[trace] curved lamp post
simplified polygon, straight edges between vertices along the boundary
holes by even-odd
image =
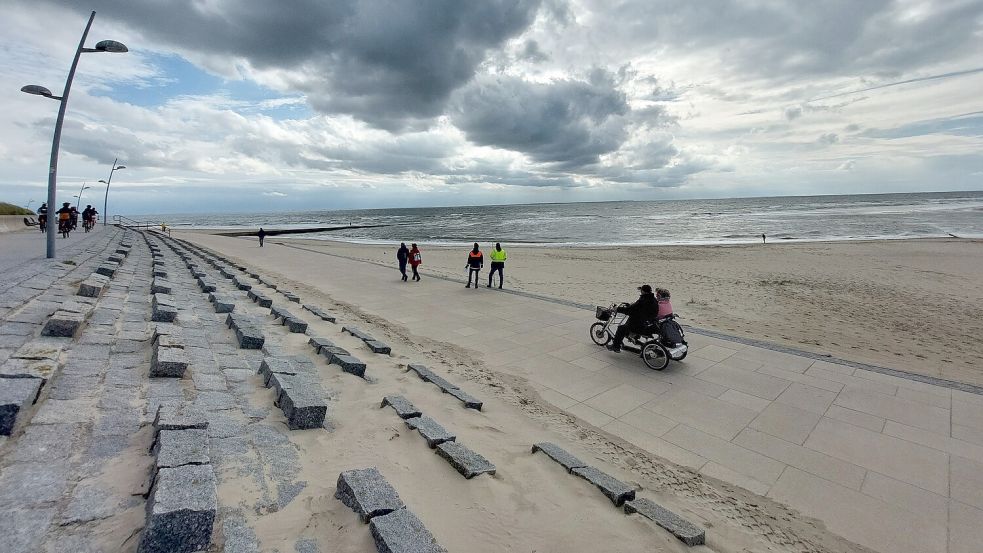
[[[111,171],[108,180],[99,180],[100,183],[106,184],[106,188],[104,200],[103,223],[105,227],[108,220],[108,214],[107,210],[108,202],[108,194],[109,188],[112,178],[114,172],[121,169],[125,169],[126,167],[122,165],[117,166],[118,159],[117,157],[114,161],[112,170]]]
[[[81,202],[81,199],[83,191],[92,187],[86,186],[84,182],[83,183],[83,184],[78,195],[72,196],[77,198],[79,202],[75,205],[79,206]]]
[[[67,79],[62,96],[54,96],[49,89],[38,85],[29,85],[22,87],[21,91],[31,94],[43,96],[60,102],[59,110],[55,125],[49,168],[47,202],[52,210],[56,204],[56,179],[58,155],[62,126],[72,83],[81,53],[90,53],[105,52],[120,53],[128,51],[127,47],[121,43],[110,40],[99,41],[94,48],[85,48],[84,44],[96,13],[92,11],[74,57]],[[49,216],[47,223],[47,258],[55,258],[56,217]]]

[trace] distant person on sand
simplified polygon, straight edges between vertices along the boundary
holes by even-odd
[[[266,234],[265,230],[261,227],[260,227],[258,232],[257,234],[259,241],[259,245],[260,247],[264,247],[264,241]]]
[[[412,279],[415,281],[420,281],[420,276],[418,273],[418,267],[422,262],[422,257],[419,249],[417,244],[413,243],[410,250],[409,255],[410,256],[409,261],[412,269],[413,275]]]
[[[766,243],[766,236],[763,232],[761,235],[763,244]]]
[[[490,252],[491,267],[488,279],[488,283],[487,287],[492,287],[493,277],[497,270],[499,277],[499,284],[498,289],[502,288],[504,278],[503,273],[505,263],[507,256],[505,250],[501,247],[500,243],[496,243],[494,249]]]
[[[405,282],[407,281],[408,277],[406,270],[406,266],[409,259],[410,252],[404,243],[401,242],[400,247],[397,251],[396,255],[399,266],[399,269],[402,275],[402,281]]]
[[[483,255],[479,248],[478,243],[474,243],[473,248],[469,253],[466,269],[468,270],[468,282],[465,288],[470,288],[472,277],[474,278],[474,286],[476,290],[478,287],[480,270],[483,266]]]

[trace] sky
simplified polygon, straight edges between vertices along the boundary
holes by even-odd
[[[58,168],[59,203],[77,194],[100,209],[114,159],[126,167],[112,174],[109,213],[258,212],[295,210],[961,190],[983,190],[983,1],[827,0],[820,2],[692,0],[294,0],[286,3],[245,0],[6,0],[0,20],[0,83],[7,94],[0,115],[0,200],[36,207],[45,198],[52,133],[58,102],[18,92],[24,84],[40,84],[60,94],[89,12],[97,12],[86,46],[108,38],[127,44],[129,53],[83,53],[69,98]]]

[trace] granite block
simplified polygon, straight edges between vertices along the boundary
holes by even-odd
[[[84,322],[84,316],[80,313],[76,313],[59,310],[54,313],[47,321],[41,332],[41,336],[66,337],[73,338]]]
[[[208,435],[206,429],[184,429],[180,430],[160,430],[153,448],[156,470],[163,468],[171,468],[186,465],[199,465],[209,463],[208,446]]]
[[[576,468],[581,468],[589,466],[573,455],[553,443],[545,442],[541,442],[532,446],[532,453],[536,453],[537,451],[541,451],[556,462],[560,464],[569,472]]]
[[[585,479],[594,485],[617,506],[621,506],[624,502],[635,498],[635,490],[630,486],[594,467],[587,466],[572,469],[572,473]]]
[[[483,402],[463,391],[458,388],[454,388],[452,389],[441,389],[446,393],[454,397],[462,402],[466,408],[478,410],[481,410]]]
[[[468,480],[480,474],[495,474],[496,470],[495,466],[481,455],[461,444],[455,441],[447,441],[437,445],[435,451],[436,454],[444,458],[461,474]]]
[[[354,356],[341,354],[335,354],[329,363],[339,365],[343,371],[360,377],[364,378],[366,367],[366,365]]]
[[[7,436],[11,435],[16,425],[19,414],[35,402],[40,391],[42,380],[38,378],[0,378],[0,435]]]
[[[308,343],[314,348],[316,353],[320,355],[321,348],[327,346],[333,346],[335,345],[332,341],[327,338],[321,337],[310,337]]]
[[[369,524],[378,553],[446,553],[445,549],[438,544],[433,536],[420,520],[411,512],[405,508],[372,518]]]
[[[421,416],[422,412],[414,406],[411,402],[401,395],[387,395],[382,399],[381,407],[390,406],[394,409],[399,417],[403,419],[413,418]]]
[[[165,377],[182,378],[188,366],[188,359],[183,349],[171,347],[154,347],[151,361],[150,374],[151,377]]]
[[[384,515],[403,508],[404,505],[398,494],[375,467],[351,470],[340,473],[337,481],[335,497],[358,514],[363,523],[377,516]]]
[[[665,508],[646,498],[639,498],[624,503],[624,511],[628,514],[638,513],[651,520],[661,527],[669,532],[689,546],[705,545],[705,529],[693,524]]]
[[[456,436],[450,433],[434,420],[425,415],[420,415],[422,416],[405,419],[405,422],[409,428],[416,429],[427,442],[429,447],[433,449],[439,444],[448,441],[456,441]]]
[[[373,353],[382,354],[391,354],[391,347],[379,341],[375,340],[369,340],[365,343],[370,349]]]
[[[217,510],[216,481],[211,465],[188,465],[175,468],[164,468],[159,471],[147,502],[147,521],[137,549],[138,553],[190,553],[208,549],[211,541],[212,529]]]

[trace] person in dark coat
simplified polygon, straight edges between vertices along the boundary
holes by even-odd
[[[402,281],[405,282],[408,280],[408,276],[406,270],[407,263],[409,258],[409,250],[405,244],[406,243],[401,243],[400,247],[397,251],[396,255],[399,266],[399,269],[402,275]]]
[[[262,247],[264,246],[264,241],[266,234],[265,230],[261,227],[260,228],[257,234],[259,241],[259,246]]]
[[[658,316],[659,305],[650,285],[646,284],[638,288],[640,295],[639,299],[627,306],[618,306],[618,312],[627,314],[628,318],[617,328],[613,341],[606,347],[612,351],[620,353],[625,337],[631,332],[640,332],[652,321]]]
[[[474,286],[476,290],[478,288],[480,271],[483,266],[483,255],[479,248],[478,243],[474,243],[473,248],[469,253],[466,269],[468,269],[468,282],[466,287],[470,289],[471,285],[472,277],[474,278]]]

